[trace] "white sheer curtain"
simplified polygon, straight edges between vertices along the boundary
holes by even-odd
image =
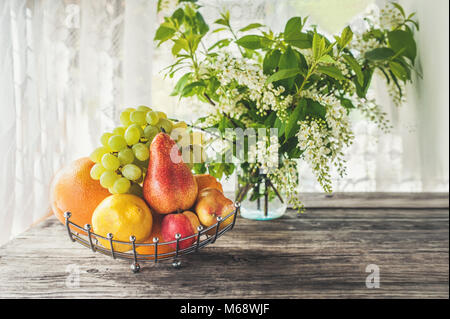
[[[152,104],[181,119],[190,120],[201,114],[201,109],[196,102],[169,96],[176,79],[164,78],[160,70],[171,62],[171,55],[166,46],[155,49],[152,40],[156,24],[162,20],[162,15],[156,16],[156,0],[1,0],[0,5],[0,147],[2,153],[0,160],[0,203],[0,244],[30,226],[35,220],[49,212],[48,187],[52,176],[57,169],[71,160],[87,155],[96,143],[101,132],[114,126],[120,109],[132,105]],[[409,101],[400,109],[392,106],[386,96],[382,96],[384,90],[380,83],[375,89],[394,126],[392,133],[385,136],[373,125],[369,124],[360,117],[354,119],[357,141],[348,152],[348,177],[335,181],[335,191],[448,191],[448,0],[410,0],[403,3],[407,9],[417,11],[422,30],[417,34],[419,45],[419,60],[425,77],[409,88]],[[310,20],[331,33],[340,29],[375,0],[203,0],[203,11],[208,22],[212,23],[221,8],[230,8],[235,26],[243,26],[252,21],[262,22],[280,32],[288,18],[295,15],[310,16]],[[302,179],[302,191],[320,191],[308,167],[301,164],[299,168]]]
[[[67,1],[59,0],[1,0],[0,5],[0,147],[3,151],[0,160],[0,175],[2,179],[0,186],[0,244],[30,226],[33,222],[49,212],[48,190],[50,181],[56,170],[73,159],[87,155],[97,143],[101,131],[115,126],[118,110],[128,105],[151,104],[152,56],[156,8],[156,1],[134,0],[121,1],[101,0],[92,1],[84,0]]]

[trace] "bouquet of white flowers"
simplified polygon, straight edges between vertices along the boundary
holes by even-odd
[[[172,42],[172,53],[177,61],[166,69],[171,78],[176,72],[183,72],[172,93],[181,97],[194,97],[211,105],[210,111],[194,125],[206,128],[215,128],[225,136],[227,129],[266,129],[277,128],[277,134],[265,139],[259,139],[257,144],[248,147],[248,156],[238,164],[214,162],[197,163],[192,167],[197,174],[207,172],[219,178],[232,173],[237,165],[240,169],[239,180],[241,187],[238,200],[242,200],[249,190],[253,189],[250,199],[255,201],[264,196],[270,199],[284,195],[287,203],[302,211],[303,206],[296,191],[299,182],[296,170],[296,160],[304,160],[308,163],[325,191],[332,192],[330,169],[334,164],[341,175],[345,174],[344,150],[352,143],[354,137],[348,117],[350,112],[359,110],[383,129],[388,130],[389,126],[376,101],[366,96],[375,72],[382,74],[388,84],[394,100],[400,104],[405,95],[404,84],[412,79],[411,75],[416,57],[416,45],[413,32],[419,25],[398,4],[392,3],[378,15],[371,15],[366,18],[368,28],[363,34],[355,34],[348,26],[331,40],[319,33],[315,27],[307,28],[306,19],[299,17],[291,18],[286,24],[283,33],[277,33],[258,23],[252,23],[237,31],[231,27],[229,12],[222,13],[213,25],[218,27],[213,29],[206,23],[201,13],[201,8],[193,0],[180,1],[172,14],[166,17],[156,32],[154,40],[160,44],[167,41]],[[207,36],[217,33],[224,34],[219,41],[209,47],[204,44]],[[267,186],[261,192],[260,184]]]

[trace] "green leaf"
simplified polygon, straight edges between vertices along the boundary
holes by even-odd
[[[214,33],[215,33],[223,31],[228,30],[226,27],[223,27],[216,29],[211,32]]]
[[[171,94],[171,96],[175,96],[180,94],[183,90],[187,83],[192,73],[190,72],[185,74],[178,80],[178,81],[175,86],[173,91]]]
[[[297,34],[302,31],[303,26],[303,22],[301,17],[294,17],[289,20],[288,21],[285,27],[284,34],[285,39],[286,39]]]
[[[397,8],[404,18],[406,16],[405,13],[405,12],[402,6],[397,3],[393,2],[390,2],[393,6]]]
[[[314,33],[312,45],[313,55],[314,60],[318,61],[317,60],[322,56],[323,49],[322,42],[323,38],[317,33]]]
[[[298,139],[295,137],[290,137],[292,138],[286,140],[282,145],[279,150],[280,155],[281,154],[287,154],[288,158],[292,159],[297,158],[302,154],[300,153],[302,153],[300,149],[298,149]]]
[[[207,172],[207,168],[205,163],[195,163],[193,167],[193,170],[195,174],[203,174]]]
[[[293,49],[289,46],[286,50],[281,56],[278,65],[279,69],[289,69],[298,68],[299,64],[299,58],[298,56]]]
[[[363,85],[360,85],[358,81],[354,81],[356,89],[357,94],[360,98],[364,98],[366,95],[371,83],[373,72],[375,70],[371,69],[368,69],[363,71],[364,77],[364,81]]]
[[[301,74],[304,76],[305,76],[308,70],[308,65],[306,60],[303,54],[302,54],[296,50],[294,51],[297,57],[298,63],[301,70]]]
[[[375,61],[382,60],[386,60],[392,57],[395,53],[392,49],[384,47],[382,48],[376,48],[372,50],[365,53],[365,58],[367,58],[369,60]]]
[[[385,38],[384,32],[379,29],[373,29],[369,31],[364,35],[364,39],[366,40],[371,37],[374,38],[380,42],[384,42]]]
[[[253,23],[251,24],[250,24],[243,28],[238,31],[243,32],[244,32],[254,29],[259,28],[265,26],[259,23]]]
[[[344,80],[346,79],[343,75],[339,69],[333,66],[325,66],[321,65],[317,67],[317,71],[321,73],[325,74],[337,80]]]
[[[246,35],[237,40],[236,43],[240,46],[249,49],[254,50],[259,49],[263,47],[262,42],[264,38],[264,37],[257,35]]]
[[[410,59],[413,64],[416,57],[417,50],[415,41],[412,33],[406,31],[400,30],[395,30],[388,33],[388,38],[390,46],[396,53],[403,49],[404,50],[403,55]]]
[[[308,100],[308,104],[306,114],[307,115],[314,118],[320,118],[325,120],[326,116],[326,109],[323,105],[316,101],[310,100]]]
[[[311,48],[311,40],[308,34],[301,32],[304,25],[304,21],[299,17],[292,17],[287,23],[285,27],[284,34],[284,40],[289,44],[296,47],[304,49]]]
[[[277,49],[270,51],[265,55],[263,62],[263,70],[264,74],[270,74],[274,72],[277,68],[280,60],[281,55],[281,51]]]
[[[359,64],[353,56],[349,55],[343,55],[343,57],[355,73],[356,74],[358,83],[362,86],[364,83],[364,75],[362,72],[362,70]]]
[[[206,23],[202,15],[197,11],[195,16],[196,18],[197,25],[199,30],[199,33],[202,35],[206,34],[209,30],[209,26]]]
[[[180,38],[175,41],[173,46],[172,49],[172,53],[175,57],[183,48],[186,52],[189,52],[189,47],[188,42],[184,39]]]
[[[205,93],[208,93],[208,95],[211,99],[216,100],[218,100],[219,99],[216,92],[220,86],[220,84],[219,80],[215,77],[212,77],[208,79],[206,83],[207,83],[206,89]]]
[[[264,122],[264,126],[267,127],[273,127],[274,125],[274,123],[277,117],[276,116],[276,112],[271,112],[267,117]]]
[[[229,45],[232,40],[233,39],[223,39],[218,41],[207,50],[210,51],[214,49],[216,47],[222,48]]]
[[[418,22],[410,19],[406,19],[408,20],[405,20],[405,22],[409,22],[413,24],[419,32],[420,28],[420,27]]]
[[[278,137],[284,136],[283,135],[285,131],[284,127],[285,127],[284,121],[283,123],[278,117],[277,117],[274,124],[274,129],[275,127],[278,131]]]
[[[176,20],[179,23],[177,24],[181,24],[184,18],[184,12],[182,8],[178,8],[172,15],[172,19]]]
[[[198,82],[193,82],[185,86],[182,91],[181,96],[185,97],[188,96],[192,95],[195,88],[200,87],[205,87],[205,85],[203,82],[197,81]]]
[[[280,60],[278,66],[278,70],[290,69],[294,69],[298,70],[298,73],[301,73],[301,70],[299,66],[299,55],[293,50],[291,46],[288,46],[288,47],[285,52],[281,55]],[[289,79],[281,80],[283,81],[279,84],[286,88],[287,91],[291,90],[294,86],[295,78],[291,77]]]
[[[401,64],[397,62],[391,61],[389,64],[390,69],[394,75],[403,81],[407,81],[408,79],[408,74],[407,72]]]
[[[391,77],[399,92],[400,96],[403,96],[403,92],[404,93],[401,86],[399,85],[397,77],[393,73],[391,70],[388,70],[388,72],[391,76]]]
[[[319,62],[326,63],[327,63],[331,64],[337,62],[329,55],[323,55],[319,60]]]
[[[302,112],[306,106],[307,101],[305,99],[301,99],[298,104],[295,108],[293,112],[289,115],[289,120],[285,128],[285,138],[288,139],[293,136],[295,135],[299,128],[298,122],[302,113]]]
[[[294,68],[296,69],[284,69],[277,72],[273,74],[267,79],[266,84],[268,84],[277,81],[294,77],[295,76],[300,73],[300,69],[298,68]]]
[[[197,34],[192,34],[194,33],[187,35],[186,38],[189,47],[192,52],[195,52],[197,49],[200,42],[202,38],[202,36]]]
[[[407,75],[407,79],[410,80],[411,78],[411,66],[403,59],[405,58],[400,57],[393,61],[402,65]]]
[[[295,37],[293,36],[284,40],[291,45],[298,48],[303,49],[308,49],[312,47],[312,42],[311,38],[308,34],[304,33],[298,33]]]
[[[342,32],[340,39],[340,40],[338,43],[341,48],[342,49],[346,47],[351,41],[353,37],[353,33],[350,27],[348,25]]]
[[[184,7],[185,9],[185,15],[191,18],[194,18],[196,14],[196,12],[197,12],[193,6],[189,6],[189,5]]]
[[[175,30],[172,28],[166,27],[168,26],[161,25],[157,30],[155,34],[154,40],[156,41],[160,40],[159,45],[164,42],[172,38],[172,37],[175,33]]]
[[[341,98],[340,101],[342,106],[346,108],[347,110],[351,109],[355,109],[355,107],[351,101],[351,100],[345,98]]]
[[[226,26],[228,26],[228,22],[224,19],[219,19],[215,21],[214,20],[214,24],[218,24]]]

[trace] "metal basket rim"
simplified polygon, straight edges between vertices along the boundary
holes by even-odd
[[[75,223],[70,221],[71,212],[64,212],[65,223],[69,237],[73,242],[77,242],[83,246],[90,248],[93,252],[97,252],[110,256],[115,259],[117,258],[122,259],[134,260],[132,266],[133,272],[138,272],[140,268],[138,262],[155,262],[162,261],[174,258],[173,266],[179,265],[178,256],[187,254],[198,251],[201,248],[213,243],[226,232],[232,229],[235,224],[237,215],[240,210],[240,202],[234,202],[235,209],[223,218],[217,216],[217,221],[214,225],[204,228],[201,224],[195,234],[186,237],[176,234],[175,240],[164,242],[155,241],[152,243],[137,243],[135,236],[130,236],[130,241],[121,241],[113,239],[113,234],[107,234],[112,236],[110,238],[99,235],[91,231],[91,224],[86,224],[83,228]],[[158,246],[176,244],[176,249],[170,252],[158,254]],[[140,247],[154,247],[155,254],[140,254],[135,250]],[[131,249],[124,252],[115,250],[113,244],[131,245]],[[180,249],[180,242],[193,238],[196,238],[196,241],[188,247]],[[110,248],[105,247],[99,243],[98,239],[106,240],[110,242]],[[223,221],[233,217],[233,219],[230,224],[220,228]],[[207,234],[214,230],[214,235]],[[73,228],[74,228],[82,232],[76,232]],[[202,240],[202,236],[207,236]],[[93,239],[98,242],[94,243]],[[87,237],[86,239],[81,236]]]

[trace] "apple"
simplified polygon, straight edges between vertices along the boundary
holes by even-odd
[[[183,238],[196,234],[198,231],[197,229],[200,224],[198,217],[194,213],[190,211],[185,211],[182,213],[176,213],[165,215],[162,221],[161,226],[161,234],[165,242],[176,240],[175,235],[180,234],[182,239]],[[189,239],[180,241],[179,249],[184,249],[189,247],[197,240],[197,236],[196,236]],[[176,242],[169,245],[176,249]]]

